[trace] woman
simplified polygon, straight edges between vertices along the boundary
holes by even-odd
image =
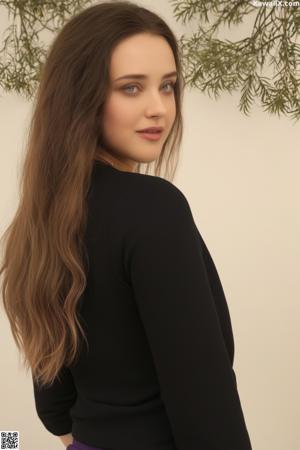
[[[38,416],[47,430],[60,438],[68,450],[211,450],[250,450],[251,446],[239,398],[233,365],[234,344],[228,307],[213,260],[194,222],[188,202],[182,192],[172,184],[182,132],[181,112],[183,80],[176,38],[165,22],[153,12],[129,2],[107,2],[87,8],[69,21],[55,39],[41,74],[24,167],[22,198],[14,221],[6,232],[7,244],[2,268],[4,272],[3,299],[15,341],[25,356],[25,366],[31,370],[35,403]],[[159,176],[163,167],[166,178]],[[142,173],[142,164],[146,165],[146,173]],[[154,164],[154,175],[148,172]]]

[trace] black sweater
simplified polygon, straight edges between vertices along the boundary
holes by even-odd
[[[196,226],[187,200],[182,192],[170,182],[160,177],[122,171],[96,160],[93,170],[88,199],[88,220],[85,237],[89,263],[86,288],[79,304],[80,319],[89,343],[89,352],[84,342],[78,361],[69,368],[64,366],[60,373],[61,383],[57,379],[52,386],[40,389],[33,383],[35,403],[38,416],[47,430],[55,435],[72,434],[75,439],[92,446],[117,450],[251,450],[251,445],[241,406],[233,364],[234,356],[234,343],[230,315],[220,280],[212,258]]]

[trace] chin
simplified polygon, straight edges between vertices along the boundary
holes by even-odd
[[[153,152],[150,154],[138,154],[136,161],[142,163],[149,163],[153,162],[158,159],[161,153],[160,151],[158,152]]]
[[[141,158],[139,157],[136,161],[138,162],[136,163],[148,164],[153,162],[159,157],[153,157],[149,158],[151,157],[145,158],[147,157]]]

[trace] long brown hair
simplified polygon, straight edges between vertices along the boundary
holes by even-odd
[[[182,137],[182,121],[181,108],[184,83],[180,61],[180,53],[175,36],[165,22],[155,13],[128,1],[116,1],[97,4],[85,9],[70,19],[55,38],[49,49],[46,60],[41,69],[38,89],[36,93],[20,181],[20,200],[16,214],[1,239],[4,245],[3,262],[0,271],[3,276],[2,294],[4,308],[9,320],[13,337],[19,350],[23,350],[25,370],[31,369],[35,381],[44,384],[52,384],[63,365],[69,366],[77,358],[80,345],[78,330],[88,342],[77,316],[78,303],[85,289],[88,260],[84,239],[87,216],[87,198],[95,155],[101,141],[101,115],[109,83],[109,71],[111,54],[115,46],[127,37],[144,32],[165,37],[172,49],[179,77],[175,87],[176,115],[174,124],[158,159],[154,163],[154,174],[159,176],[165,164],[165,178],[172,180],[178,163],[179,148]],[[142,173],[142,167],[139,163],[137,172]],[[150,162],[145,169],[147,174],[150,170]]]

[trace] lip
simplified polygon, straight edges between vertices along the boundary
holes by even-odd
[[[143,138],[152,141],[156,141],[160,139],[162,134],[162,131],[154,133],[144,132],[139,131],[138,134]]]
[[[138,130],[137,131],[137,132],[141,132],[145,133],[150,132],[159,132],[163,131],[163,127],[149,127],[144,129]]]

